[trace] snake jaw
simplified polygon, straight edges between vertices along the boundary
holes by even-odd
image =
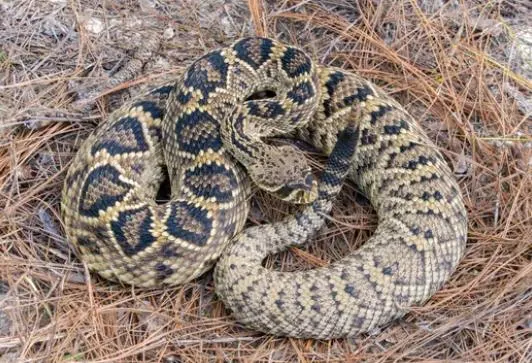
[[[277,191],[275,193],[279,198],[285,201],[289,202],[293,204],[309,204],[313,202],[318,196],[318,184],[316,180],[310,171],[305,177],[303,182],[297,181],[289,183],[281,188]]]

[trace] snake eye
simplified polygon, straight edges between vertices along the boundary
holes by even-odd
[[[304,190],[312,190],[314,186],[314,181],[315,181],[314,177],[312,173],[309,173],[306,177],[304,182],[306,189]]]

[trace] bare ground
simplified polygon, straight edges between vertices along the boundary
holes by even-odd
[[[527,1],[357,1],[339,0],[309,1],[191,1],[4,0],[0,8],[0,361],[152,361],[175,362],[231,361],[363,361],[367,362],[426,361],[529,362],[532,358],[532,329],[531,110],[530,5]],[[268,35],[303,47],[320,62],[353,70],[385,88],[414,114],[448,159],[460,183],[470,217],[467,253],[450,281],[426,305],[379,330],[350,339],[318,341],[268,337],[238,326],[214,295],[211,274],[179,288],[151,291],[119,287],[87,272],[66,243],[59,215],[60,194],[67,168],[81,141],[113,110],[144,87],[174,78],[199,55],[244,35]],[[334,222],[306,249],[294,248],[267,262],[275,268],[293,270],[322,265],[337,259],[364,242],[376,227],[375,213],[350,185],[333,211]],[[258,193],[249,223],[277,220],[289,212],[286,206]]]

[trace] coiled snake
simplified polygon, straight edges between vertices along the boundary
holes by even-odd
[[[467,232],[467,218],[459,188],[441,154],[407,112],[375,85],[343,70],[316,65],[303,51],[266,38],[243,38],[228,47],[210,52],[193,63],[174,85],[157,88],[116,111],[79,149],[67,174],[62,199],[62,214],[68,238],[90,268],[106,278],[145,287],[180,284],[198,276],[218,261],[214,272],[216,291],[237,320],[250,327],[267,333],[298,337],[329,338],[347,336],[372,329],[406,313],[410,306],[423,303],[440,288],[456,267],[464,251]],[[327,267],[301,272],[271,271],[260,265],[267,255],[304,243],[321,228],[346,172],[368,198],[378,214],[378,229],[362,247]],[[242,230],[248,213],[251,181],[281,198],[306,205],[297,214],[277,223]],[[316,183],[307,165],[292,146],[276,147],[265,141],[270,136],[288,135],[303,140],[331,157],[320,182]],[[163,176],[163,164],[168,168],[173,200],[159,205],[154,199]],[[340,134],[356,138],[356,153],[349,159],[353,145],[346,136],[333,152]],[[251,99],[259,91],[272,91],[276,96],[266,99]]]

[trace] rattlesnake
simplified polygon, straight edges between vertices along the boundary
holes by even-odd
[[[441,154],[407,112],[376,86],[354,74],[339,69],[317,65],[302,51],[269,38],[244,38],[225,48],[213,51],[194,62],[173,86],[158,88],[114,113],[80,148],[68,172],[62,199],[62,213],[68,237],[89,267],[105,277],[140,286],[174,285],[193,279],[212,266],[222,253],[215,269],[215,289],[237,320],[252,328],[269,333],[299,337],[329,338],[351,335],[371,329],[405,313],[409,306],[425,302],[448,278],[457,265],[465,247],[467,218],[459,188]],[[307,165],[291,147],[279,148],[264,142],[268,136],[288,135],[303,140],[330,156],[341,132],[351,124],[357,124],[357,149],[349,167],[349,176],[367,196],[378,214],[378,227],[373,236],[358,250],[325,268],[301,272],[278,272],[260,266],[266,256],[309,239],[323,224],[342,179],[329,180],[330,194],[323,180],[318,191]],[[310,203],[296,215],[277,223],[242,230],[249,209],[250,180],[280,197],[295,202]],[[153,200],[160,182],[163,152],[172,184],[172,202],[160,205]],[[249,100],[258,91],[274,91],[272,99]]]

